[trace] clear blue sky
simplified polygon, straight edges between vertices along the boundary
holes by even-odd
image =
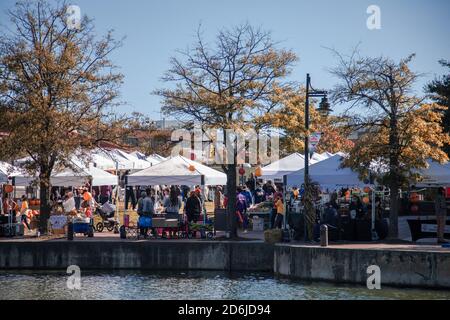
[[[416,87],[419,91],[427,81],[444,72],[438,63],[439,58],[450,59],[450,0],[340,0],[282,0],[278,1],[260,0],[230,0],[224,1],[202,0],[75,0],[68,2],[79,6],[83,13],[94,19],[99,35],[112,27],[118,37],[127,36],[124,46],[114,53],[113,59],[125,76],[125,82],[122,88],[122,99],[128,103],[120,109],[124,112],[139,111],[159,120],[159,98],[150,94],[153,89],[163,87],[160,77],[168,67],[169,56],[174,55],[176,49],[183,48],[193,42],[195,31],[201,21],[206,36],[210,38],[221,28],[245,22],[272,31],[274,40],[283,41],[282,46],[294,50],[300,58],[292,75],[292,79],[303,83],[307,72],[311,73],[313,86],[319,88],[331,88],[336,81],[327,71],[336,62],[330,51],[323,47],[332,47],[343,52],[350,52],[359,42],[362,54],[375,56],[381,54],[397,59],[412,53],[418,54],[413,64],[414,70],[427,74]],[[366,28],[367,7],[373,4],[381,8],[381,30],[370,30]],[[15,0],[0,0],[0,22],[6,25],[4,10],[13,7]],[[342,108],[334,106],[337,111]]]

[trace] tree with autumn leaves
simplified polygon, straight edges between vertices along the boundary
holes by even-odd
[[[90,150],[100,141],[118,138],[116,129],[123,127],[123,121],[112,112],[122,78],[109,58],[111,52],[121,45],[120,41],[116,41],[110,32],[97,40],[91,20],[84,16],[78,28],[74,29],[68,25],[66,12],[68,7],[63,1],[51,6],[47,1],[38,0],[34,2],[24,1],[18,2],[14,8],[8,12],[11,24],[11,31],[0,31],[0,127],[8,133],[1,141],[0,156],[5,159],[15,159],[21,156],[30,157],[22,166],[32,174],[38,174],[39,180],[41,205],[40,210],[40,230],[45,233],[50,212],[49,194],[50,188],[50,175],[59,166],[71,166],[70,159],[76,151]]]
[[[363,132],[345,160],[344,165],[352,168],[367,177],[370,168],[383,172],[382,182],[390,188],[390,211],[389,238],[398,238],[398,232],[399,189],[414,179],[416,169],[425,168],[427,159],[443,162],[449,160],[442,148],[450,143],[450,136],[444,132],[442,127],[443,107],[436,104],[427,104],[425,98],[414,95],[412,87],[419,75],[411,70],[409,66],[414,54],[397,62],[385,57],[360,57],[356,51],[351,56],[347,57],[336,53],[339,60],[338,66],[332,72],[341,81],[333,90],[333,100],[338,103],[344,103],[350,106],[346,109],[346,115],[350,122],[350,126],[355,129],[362,129]]]
[[[255,126],[255,118],[267,112],[273,105],[271,99],[275,92],[276,88],[282,88],[284,79],[290,72],[292,64],[296,59],[296,55],[291,51],[277,48],[276,44],[272,39],[270,33],[246,24],[219,31],[214,43],[207,43],[199,30],[197,34],[197,39],[191,48],[179,52],[179,56],[171,58],[170,67],[162,79],[173,85],[169,87],[154,92],[162,98],[164,112],[188,123],[196,121],[201,123],[204,129],[223,129],[225,136],[228,129],[238,132]],[[236,186],[237,180],[236,173],[238,152],[237,147],[237,137],[230,134],[223,139],[227,148],[234,150],[231,154],[224,155],[223,159],[231,159],[231,161],[223,161],[222,167],[227,176],[228,214],[229,229],[232,236],[237,236],[235,215],[236,209]]]
[[[321,153],[326,151],[332,153],[349,151],[353,146],[353,142],[348,139],[350,131],[343,118],[333,115],[326,115],[322,114],[315,108],[314,103],[310,103],[310,130],[306,133],[305,126],[305,90],[302,88],[296,89],[292,87],[287,87],[277,90],[271,98],[274,106],[271,111],[261,116],[256,119],[258,130],[269,128],[278,130],[281,136],[280,143],[281,152],[286,155],[296,152],[300,153],[304,152],[304,143],[305,135],[314,132],[321,132],[321,139],[314,150]]]

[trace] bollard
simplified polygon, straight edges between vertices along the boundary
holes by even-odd
[[[122,239],[126,239],[126,229],[124,225],[123,225],[119,228],[120,238]]]
[[[67,226],[68,226],[67,231],[67,240],[73,240],[74,236],[73,223],[71,222],[69,222]]]
[[[320,240],[321,246],[325,247],[328,246],[328,226],[325,224],[324,224],[320,226]]]

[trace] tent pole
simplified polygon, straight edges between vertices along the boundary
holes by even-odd
[[[206,214],[207,216],[206,206],[205,201],[206,203],[205,191],[205,179],[204,175],[201,175],[201,185],[202,193],[203,197],[205,200],[201,201],[202,205],[202,209],[204,214],[203,215],[203,224],[206,225]],[[201,198],[200,200],[202,200]]]
[[[286,229],[287,219],[287,205],[286,201],[287,183],[287,178],[285,174],[283,177],[283,199],[284,213],[285,213],[283,217],[283,229]]]

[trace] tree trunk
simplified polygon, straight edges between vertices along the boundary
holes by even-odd
[[[399,234],[398,231],[398,220],[399,202],[399,198],[398,200],[399,195],[398,191],[399,187],[397,181],[395,180],[391,180],[389,185],[390,187],[390,206],[389,225],[388,238],[391,239],[398,239]]]
[[[227,223],[231,238],[237,237],[237,232],[236,209],[236,181],[237,177],[236,170],[236,164],[227,164],[227,195],[228,199],[227,208]]]
[[[44,170],[39,174],[40,184],[40,201],[39,230],[42,234],[46,234],[49,232],[47,227],[51,209],[50,202],[50,172]]]
[[[399,200],[399,192],[398,194],[399,186],[399,153],[398,151],[399,147],[399,143],[397,125],[397,121],[396,117],[392,117],[390,121],[390,128],[389,141],[390,145],[389,164],[389,176],[390,198],[390,209],[389,222],[388,239],[398,239],[398,222]]]

